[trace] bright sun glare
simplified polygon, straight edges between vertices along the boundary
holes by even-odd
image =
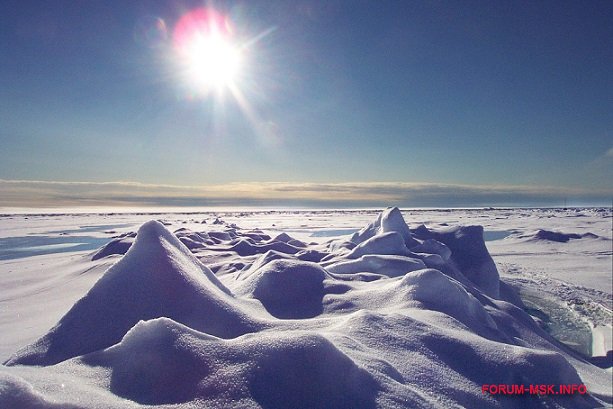
[[[240,60],[238,50],[218,35],[209,35],[207,36],[198,36],[193,39],[187,50],[187,57],[188,73],[190,77],[196,84],[215,87],[226,86],[232,83],[238,71]]]
[[[197,9],[185,15],[178,23],[174,35],[175,45],[178,51],[187,76],[190,83],[204,91],[232,86],[235,81],[241,65],[241,57],[239,48],[232,43],[232,31],[227,19],[212,10],[202,9]]]

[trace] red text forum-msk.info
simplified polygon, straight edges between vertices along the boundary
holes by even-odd
[[[561,384],[557,385],[553,384],[532,384],[528,385],[518,384],[482,384],[482,394],[501,395],[568,395],[579,394],[583,395],[588,393],[586,386],[583,384]]]

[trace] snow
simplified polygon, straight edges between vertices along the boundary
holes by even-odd
[[[92,260],[96,260],[110,255],[117,254],[121,255],[125,254],[132,245],[134,241],[133,237],[127,236],[129,237],[124,237],[116,238],[112,240],[97,251],[92,255]]]
[[[174,408],[213,407],[313,408],[436,407],[545,407],[590,408],[611,404],[610,340],[611,294],[610,213],[586,209],[579,212],[532,209],[404,211],[391,207],[383,211],[251,211],[193,214],[7,215],[0,222],[13,237],[26,235],[77,234],[87,216],[87,225],[100,226],[82,233],[107,238],[110,242],[96,251],[51,254],[3,261],[0,266],[0,357],[0,407],[49,408],[134,408],[169,405]],[[482,384],[583,384],[591,395],[534,397],[482,394]],[[592,358],[569,347],[571,338],[559,342],[554,327],[575,325],[578,340],[585,335],[579,322],[585,322]],[[560,266],[548,260],[551,248],[584,267],[571,282],[560,281]],[[553,241],[534,236],[540,230],[568,234],[568,241]],[[501,239],[485,242],[484,231],[511,232]],[[578,284],[595,282],[602,290]]]
[[[475,284],[486,294],[495,298],[499,298],[499,275],[493,260],[490,255],[485,245],[482,226],[456,226],[458,227],[444,228],[430,231],[421,229],[417,232],[418,237],[425,239],[433,239],[446,245],[451,251],[451,261],[469,280]]]
[[[405,221],[399,209],[395,207],[389,208],[380,213],[376,220],[363,228],[352,236],[350,241],[357,244],[360,244],[369,239],[382,234],[393,232],[399,234],[403,240],[405,245],[409,248],[417,244],[413,238],[408,226]]]
[[[323,280],[331,276],[321,267],[315,263],[296,260],[276,259],[262,266],[245,278],[243,284],[237,286],[236,293],[259,300],[269,313],[278,318],[308,318],[318,316],[322,311],[322,301],[324,294]]]
[[[541,229],[532,235],[524,236],[519,235],[519,238],[523,238],[528,237],[532,241],[536,241],[543,240],[564,243],[568,242],[571,239],[582,239],[587,238],[596,239],[600,237],[590,232],[581,234],[575,233],[565,233],[546,230]]]
[[[343,261],[326,266],[327,270],[332,273],[343,274],[353,274],[363,272],[368,272],[393,277],[403,275],[409,272],[421,269],[426,268],[426,264],[420,259],[396,255],[383,255],[369,254],[361,257],[355,260]]]
[[[401,235],[394,231],[387,232],[378,234],[362,242],[352,249],[347,258],[357,258],[369,254],[407,255],[409,254],[409,251],[405,244],[405,241]]]
[[[173,318],[194,328],[216,335],[235,336],[248,332],[258,326],[249,320],[247,315],[231,304],[231,297],[228,290],[207,267],[202,264],[182,243],[159,222],[151,221],[141,225],[134,244],[122,259],[110,268],[82,299],[78,301],[58,323],[55,327],[37,341],[17,352],[8,360],[6,364],[52,365],[67,359],[109,347],[118,342],[125,333],[140,320],[161,317]]]

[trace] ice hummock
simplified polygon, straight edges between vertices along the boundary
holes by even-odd
[[[409,229],[398,209],[391,208],[349,239],[304,246],[283,235],[270,240],[233,227],[219,235],[182,231],[174,235],[157,221],[142,225],[131,248],[47,334],[14,354],[0,369],[0,406],[37,407],[135,407],[169,404],[181,409],[195,406],[284,408],[459,407],[541,407],[593,408],[611,401],[610,382],[607,372],[594,366],[544,332],[520,306],[510,287],[504,286],[483,241],[483,229],[477,226]],[[483,395],[482,384],[520,384],[587,384],[591,395],[533,397]],[[321,261],[306,261],[298,258],[309,249]],[[215,266],[218,277],[200,259]]]

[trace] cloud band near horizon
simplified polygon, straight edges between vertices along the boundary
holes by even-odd
[[[549,206],[576,205],[609,206],[613,197],[613,189],[590,189],[544,186],[445,184],[437,183],[391,182],[319,183],[265,182],[233,183],[215,185],[189,186],[150,184],[135,182],[68,182],[0,179],[0,207],[14,207],[35,208],[39,207],[124,206],[271,206],[338,207],[383,207],[388,206],[425,207],[522,206]]]

